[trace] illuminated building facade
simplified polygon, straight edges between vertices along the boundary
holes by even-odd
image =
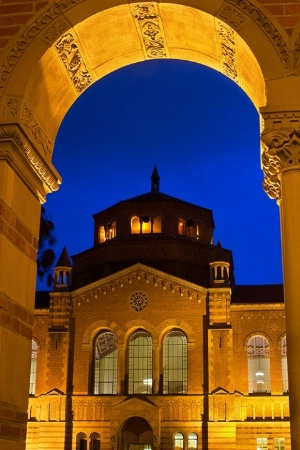
[[[34,318],[30,388],[29,419],[26,449],[86,450],[115,449],[141,450],[156,449],[168,450],[219,449],[290,450],[290,437],[285,314],[282,285],[252,286],[235,286],[232,255],[229,250],[213,244],[214,223],[211,211],[161,193],[156,166],[152,174],[150,192],[118,203],[94,216],[94,246],[70,259],[64,248],[55,268],[55,284],[48,306],[42,294],[38,295]]]

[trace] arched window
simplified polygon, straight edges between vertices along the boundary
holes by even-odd
[[[197,449],[198,445],[198,438],[196,433],[190,433],[188,437],[188,450],[193,450]]]
[[[30,379],[29,394],[31,395],[35,395],[36,389],[36,384],[37,364],[37,358],[38,346],[35,340],[32,340],[32,347],[31,358],[30,375]]]
[[[94,346],[94,394],[117,394],[117,360],[118,356],[117,351],[117,340],[115,334],[109,331],[103,331],[96,338]]]
[[[179,330],[174,330],[167,334],[164,340],[163,351],[163,394],[187,394],[187,338],[183,332]]]
[[[87,437],[85,433],[78,433],[76,439],[76,446],[77,450],[87,450]]]
[[[180,217],[178,220],[178,234],[181,235],[185,235],[185,219]]]
[[[105,237],[105,229],[103,225],[99,227],[99,235],[98,240],[99,238],[99,243],[101,243],[105,242],[106,238]]]
[[[271,391],[270,382],[270,369],[269,346],[268,340],[264,337],[260,335],[256,335],[251,338],[248,343],[247,349],[248,355],[248,379],[249,393],[268,393]]]
[[[141,232],[144,234],[149,233],[151,233],[152,230],[150,229],[152,228],[151,219],[149,216],[145,215],[144,217],[143,215],[141,222],[142,228]]]
[[[90,441],[90,450],[100,450],[100,437],[99,433],[95,432],[91,434]]]
[[[141,233],[141,230],[140,221],[139,217],[135,216],[134,215],[131,219],[131,233],[133,234],[137,234]]]
[[[183,434],[181,433],[176,433],[174,437],[174,450],[182,450],[184,446],[184,441]]]
[[[153,233],[161,233],[161,229],[162,225],[161,220],[161,216],[155,216],[153,219]]]
[[[288,382],[288,378],[287,359],[287,354],[286,335],[281,341],[281,355],[282,375],[282,384],[283,392],[286,393],[287,393],[289,389]]]
[[[152,394],[152,338],[148,333],[142,330],[135,332],[132,336],[129,343],[129,365],[128,388],[128,394]]]

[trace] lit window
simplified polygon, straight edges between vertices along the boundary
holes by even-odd
[[[116,237],[116,221],[110,221],[112,222],[108,222],[105,226],[103,225],[99,227],[98,234],[99,232],[98,237],[99,243],[102,243],[106,241],[107,240],[114,239],[112,238]]]
[[[176,433],[174,437],[174,450],[182,450],[184,445],[184,441],[183,434],[181,433]]]
[[[196,433],[190,433],[188,437],[188,450],[193,450],[197,449],[198,443],[198,438]]]
[[[181,218],[179,218],[178,221],[178,234],[181,235],[185,235],[185,219]]]
[[[99,433],[95,432],[91,434],[91,441],[90,450],[100,450],[100,437]]]
[[[141,232],[140,220],[139,217],[135,216],[134,215],[131,219],[131,233],[134,234],[140,234]]]
[[[152,338],[146,331],[138,331],[130,338],[129,349],[129,377],[128,390],[129,394],[152,394]]]
[[[99,243],[101,243],[105,242],[105,229],[103,225],[99,227]]]
[[[268,393],[271,391],[270,384],[270,365],[269,348],[269,344],[266,338],[262,336],[258,335],[254,336],[249,340],[247,348],[248,356],[248,379],[249,393]]]
[[[99,334],[95,341],[94,352],[94,394],[117,394],[117,360],[118,356],[117,347],[117,340],[115,335],[111,332],[106,331]]]
[[[257,438],[257,446],[257,450],[268,450],[267,443],[267,438]]]
[[[38,346],[35,340],[32,340],[31,362],[30,371],[30,379],[29,394],[31,395],[35,395],[36,389],[36,384],[37,364],[37,358]]]
[[[155,216],[153,220],[153,233],[161,233],[162,222],[161,221],[161,216]]]
[[[164,353],[163,358],[164,358],[163,381],[163,394],[187,394],[187,340],[185,334],[178,330],[169,332],[164,340],[164,345],[163,349]]]
[[[285,448],[285,438],[275,438],[274,441],[274,450],[285,450],[286,446]]]
[[[144,234],[147,233],[151,233],[151,218],[148,216],[143,216],[141,222],[142,227],[142,231],[140,231]]]
[[[287,352],[286,337],[282,337],[284,338],[281,341],[281,354],[282,374],[282,378],[283,392],[287,393],[289,389],[288,382],[288,377],[287,358]]]

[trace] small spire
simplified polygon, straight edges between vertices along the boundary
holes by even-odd
[[[60,256],[54,269],[54,291],[67,291],[71,289],[71,285],[72,264],[66,248],[65,246]]]
[[[67,251],[66,247],[64,247],[60,256],[57,262],[55,267],[72,267],[72,262],[71,264],[70,258]]]
[[[155,164],[151,177],[151,192],[159,192],[160,190],[159,185],[160,179],[156,165],[157,164]]]

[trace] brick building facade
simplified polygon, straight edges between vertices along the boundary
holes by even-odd
[[[289,410],[284,307],[282,285],[254,286],[235,286],[231,252],[213,243],[214,222],[211,211],[159,192],[159,174],[155,168],[152,175],[150,192],[119,203],[94,216],[94,247],[70,259],[65,248],[55,267],[55,286],[52,293],[38,295],[34,318],[27,450],[49,449],[66,450],[126,449],[130,450],[213,449],[267,449],[290,450]]]

